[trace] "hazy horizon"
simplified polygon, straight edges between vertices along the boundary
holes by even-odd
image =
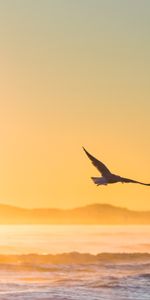
[[[108,203],[103,202],[99,203],[94,202],[85,204],[84,205],[76,206],[70,206],[63,208],[65,207],[56,207],[55,205],[53,206],[33,206],[35,207],[28,206],[28,207],[26,206],[16,205],[5,203],[0,202],[0,206],[2,205],[10,207],[19,208],[27,210],[42,209],[50,209],[67,210],[72,210],[78,208],[82,208],[87,207],[100,205],[101,206],[106,206],[110,207],[119,208],[135,212],[149,212],[150,210],[150,209],[143,210],[139,209],[131,209],[127,207],[123,206],[115,205]]]

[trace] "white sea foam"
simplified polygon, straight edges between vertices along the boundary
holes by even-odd
[[[78,254],[84,262],[77,263],[66,263],[64,258],[64,263],[48,263],[48,259],[52,260],[53,255],[46,256],[47,264],[45,262],[45,258],[40,255],[37,256],[36,261],[32,261],[31,255],[28,255],[28,263],[26,257],[22,257],[15,256],[16,262],[19,258],[19,264],[14,262],[7,265],[3,264],[3,268],[0,268],[0,299],[5,300],[16,299],[20,300],[25,299],[36,299],[74,300],[83,299],[90,300],[102,300],[100,299],[110,300],[110,294],[111,296],[111,300],[118,299],[131,299],[144,300],[149,299],[150,289],[150,261],[150,255],[146,254],[101,254],[96,256],[92,255],[93,259],[97,258],[97,260],[92,263],[83,259],[84,254]],[[73,259],[74,255],[70,252],[69,256]],[[56,256],[59,262],[60,255]]]
[[[86,300],[149,300],[150,290],[150,249],[149,245],[150,235],[150,226],[98,226],[40,226],[2,226],[0,229],[0,241],[1,245],[0,264],[0,300]],[[37,250],[38,253],[31,254],[31,250]]]

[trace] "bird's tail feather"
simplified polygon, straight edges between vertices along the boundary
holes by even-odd
[[[91,178],[93,181],[97,186],[102,185],[107,185],[106,179],[102,177],[91,177]]]

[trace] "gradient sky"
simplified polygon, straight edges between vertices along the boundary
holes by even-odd
[[[90,152],[105,163],[114,173],[141,181],[150,182],[150,11],[150,1],[128,0],[82,0],[78,1],[70,0],[1,0],[0,5],[0,77],[0,137],[1,141],[0,154],[0,202],[23,207],[55,207],[68,208],[93,203],[108,203],[133,209],[150,209],[150,188],[144,186],[128,184],[119,184],[101,187],[97,188],[90,180],[90,176],[99,174],[82,151],[82,144]]]

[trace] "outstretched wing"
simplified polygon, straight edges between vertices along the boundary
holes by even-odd
[[[92,162],[92,163],[98,170],[102,175],[103,176],[107,176],[111,174],[111,173],[107,167],[100,161],[98,160],[89,153],[88,153],[84,147],[83,146],[83,150],[84,150],[88,157]]]
[[[134,180],[126,178],[120,177],[121,178],[121,182],[128,183],[135,183],[143,185],[150,186],[150,184],[141,182]]]

